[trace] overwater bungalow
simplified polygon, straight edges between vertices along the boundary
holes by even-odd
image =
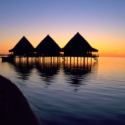
[[[52,57],[57,56],[55,57],[59,56],[60,56],[60,48],[54,40],[48,35],[40,42],[40,43],[36,48],[35,50],[38,57],[39,56],[47,56],[45,57],[54,56]]]
[[[91,57],[92,56],[92,52],[98,52],[98,50],[90,46],[90,44],[78,33],[76,34],[75,35],[66,45],[62,50],[63,52],[64,50],[64,56],[77,57]]]
[[[84,58],[84,64],[85,62],[85,57],[87,57],[87,63],[88,61],[88,57],[93,57],[95,58],[93,59],[97,60],[98,55],[92,54],[92,52],[98,52],[98,50],[92,47],[91,46],[78,32],[66,45],[65,47],[61,49],[53,39],[48,35],[41,41],[35,49],[34,48],[28,40],[24,37],[21,38],[21,39],[16,45],[13,49],[9,50],[9,52],[12,52],[11,56],[10,56],[7,58],[2,58],[2,61],[13,61],[13,57],[17,56],[22,57],[20,56],[27,57],[27,63],[28,61],[28,57],[39,57],[34,59],[36,60],[34,61],[40,61],[42,56],[42,63],[45,63],[46,58],[43,58],[46,57],[51,57],[50,60],[51,63],[56,61],[54,60],[57,59],[57,65],[61,58],[57,58],[63,56],[64,62],[65,65],[66,58],[64,57],[67,57],[67,61],[68,61],[68,57],[71,57],[70,59],[70,63],[72,63],[72,58],[73,56],[74,58],[74,63],[75,61],[75,57],[78,57],[77,58],[77,62],[78,64],[78,59],[80,56],[81,60],[83,56]],[[21,62],[21,57],[20,60]],[[91,59],[92,62],[92,58]]]
[[[13,49],[12,49],[8,51],[14,53],[11,55],[18,56],[32,56],[34,52],[34,48],[31,44],[25,37],[26,36],[23,36]]]

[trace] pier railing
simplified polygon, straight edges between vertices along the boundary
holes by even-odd
[[[99,57],[99,54],[92,54],[92,57]]]
[[[5,57],[7,57],[11,55],[9,54],[0,54],[0,58]]]
[[[99,57],[99,54],[84,54],[86,55],[78,56],[79,57]],[[5,57],[12,57],[16,55],[8,54],[0,54],[0,58]],[[38,57],[36,55],[32,55],[32,56],[29,56],[27,57],[31,57],[34,56],[32,57]],[[76,56],[71,56],[72,57],[78,57]],[[65,55],[60,55],[62,57]],[[23,54],[24,58],[26,55],[27,58],[26,54],[25,56]],[[42,56],[41,55],[41,57],[42,57]],[[52,55],[52,57],[53,57],[53,56]],[[70,57],[70,56],[69,56],[69,57]]]

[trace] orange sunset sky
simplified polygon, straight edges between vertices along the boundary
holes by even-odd
[[[106,56],[111,57],[109,56],[125,57],[125,13],[124,15],[125,9],[125,0],[94,0],[54,0],[37,0],[39,1],[31,0],[23,0],[19,1],[15,0],[9,1],[11,0],[6,0],[1,2],[0,3],[0,42],[0,54],[8,54],[8,51],[14,47],[20,39],[24,36],[29,40],[34,47],[38,45],[44,37],[49,34],[56,42],[61,48],[65,46],[68,41],[78,32],[89,42],[91,46],[99,50],[99,56]]]

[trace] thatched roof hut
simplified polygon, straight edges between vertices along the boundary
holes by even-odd
[[[9,52],[14,52],[14,55],[25,55],[23,54],[27,55],[31,55],[34,51],[34,48],[31,44],[25,37],[26,36],[23,36],[13,49],[9,50]]]
[[[60,48],[54,40],[53,40],[48,34],[40,43],[36,48],[35,50],[38,56],[59,56],[60,54]]]
[[[66,46],[61,50],[64,51],[64,55],[67,56],[86,56],[88,52],[89,53],[94,52],[98,52],[98,50],[94,48],[92,48],[88,42],[78,33],[66,44]]]

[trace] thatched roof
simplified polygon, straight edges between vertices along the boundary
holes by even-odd
[[[23,36],[13,49],[9,50],[9,52],[23,53],[32,52],[34,52],[34,48],[31,44],[25,37],[26,36]]]
[[[40,44],[35,48],[37,49],[35,49],[38,55],[51,56],[59,56],[60,48],[54,40],[48,35],[40,42]]]
[[[85,52],[89,51],[98,52],[98,50],[94,48],[92,48],[88,42],[78,33],[76,34],[75,35],[66,45],[62,50],[65,52],[74,53],[72,54],[78,53],[76,54]]]

